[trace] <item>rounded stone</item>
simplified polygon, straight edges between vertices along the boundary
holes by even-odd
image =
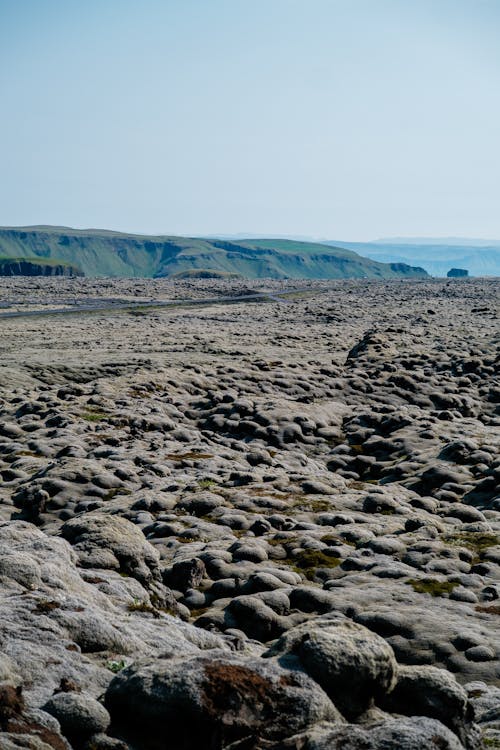
[[[79,693],[71,692],[69,693],[59,693],[52,697],[43,707],[45,711],[57,719],[65,736],[88,736],[101,732],[105,732],[110,723],[110,716],[105,707],[92,697]]]

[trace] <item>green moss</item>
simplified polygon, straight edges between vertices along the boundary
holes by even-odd
[[[266,541],[269,545],[274,546],[292,546],[297,544],[298,536],[289,536],[281,539],[280,537],[267,538]]]
[[[473,552],[479,557],[489,548],[500,544],[500,536],[489,533],[468,531],[446,536],[443,539],[444,542],[451,545],[465,547]]]
[[[434,579],[409,579],[406,583],[407,585],[411,585],[415,592],[420,593],[428,593],[435,597],[441,597],[452,592],[459,584],[457,582],[441,581]]]
[[[500,739],[490,737],[486,737],[482,739],[483,746],[486,748],[500,748]]]
[[[109,415],[103,412],[95,411],[89,411],[84,412],[80,414],[81,418],[89,422],[99,422],[108,417]]]
[[[299,552],[295,557],[288,560],[281,561],[290,566],[296,572],[304,575],[309,580],[313,580],[317,569],[320,568],[327,568],[329,569],[337,567],[341,562],[340,558],[335,557],[328,555],[324,552],[319,550],[306,549]]]

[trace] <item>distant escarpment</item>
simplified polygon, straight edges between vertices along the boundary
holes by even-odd
[[[77,267],[71,264],[54,260],[35,259],[25,258],[14,258],[10,259],[0,259],[0,276],[84,276],[84,273]]]
[[[193,277],[202,276],[258,278],[291,279],[295,278],[314,279],[371,278],[376,279],[428,277],[425,270],[402,263],[382,263],[361,256],[351,250],[312,242],[270,239],[228,241],[216,239],[164,236],[135,235],[103,230],[79,230],[61,227],[0,228],[0,256],[9,259],[25,259],[34,262],[55,262],[75,267],[88,276],[133,277]]]

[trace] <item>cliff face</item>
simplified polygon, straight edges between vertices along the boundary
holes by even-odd
[[[26,259],[6,259],[0,261],[0,276],[84,276],[84,273],[78,268],[70,264],[53,262],[49,263],[41,261],[37,261]]]
[[[0,257],[7,259],[25,259],[35,263],[41,262],[62,263],[80,268],[86,276],[133,277],[172,277],[184,272],[230,274],[245,278],[312,279],[370,278],[375,279],[391,278],[426,277],[426,272],[403,264],[394,266],[365,258],[350,250],[318,243],[275,239],[243,239],[236,242],[219,239],[164,236],[134,235],[95,229],[81,230],[59,227],[43,227],[0,228]]]

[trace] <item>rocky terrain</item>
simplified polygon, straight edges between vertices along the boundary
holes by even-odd
[[[0,279],[0,307],[23,313],[105,299],[107,311],[0,319],[0,750],[261,750],[471,750],[500,747],[500,496],[497,280],[295,282],[219,280],[4,279]],[[187,300],[200,303],[160,308],[112,309],[115,300]],[[202,304],[207,298],[239,297],[266,286],[268,299]]]

